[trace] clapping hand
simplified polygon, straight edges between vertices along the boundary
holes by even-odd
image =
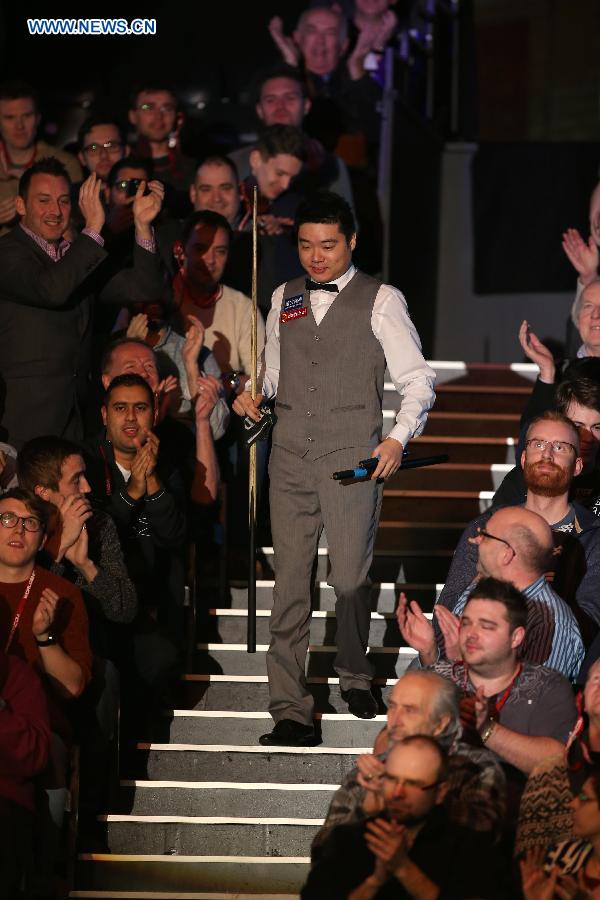
[[[162,422],[168,413],[172,402],[175,403],[177,396],[176,392],[179,385],[177,377],[170,375],[160,381],[156,388],[155,394],[156,410],[156,423]]]
[[[130,478],[127,487],[128,494],[134,499],[139,500],[147,494],[154,492],[154,485],[148,483],[154,475],[157,462],[159,443],[158,438],[151,432],[147,432],[144,443],[138,438],[134,439],[137,450],[132,462]]]
[[[436,653],[436,643],[432,624],[426,617],[416,601],[408,601],[405,594],[401,592],[396,613],[397,622],[402,635],[409,646],[418,651],[422,662],[427,665],[435,663]]]
[[[200,319],[192,315],[187,316],[190,325],[186,332],[184,345],[182,352],[184,363],[190,394],[194,397],[194,387],[200,374],[198,361],[201,350],[204,343],[205,329]]]
[[[365,841],[369,849],[377,859],[375,875],[381,875],[385,872],[386,879],[405,859],[409,851],[408,833],[405,826],[382,818],[377,818],[367,823],[365,831]]]
[[[596,241],[600,239],[600,228],[596,228],[586,243],[577,229],[568,229],[563,235],[562,246],[565,253],[578,274],[582,284],[587,285],[596,279],[599,261],[599,251]]]
[[[145,341],[148,334],[148,315],[144,313],[140,313],[133,316],[130,321],[126,333],[126,337]]]
[[[268,22],[268,30],[273,40],[281,53],[286,64],[295,68],[299,65],[300,57],[300,51],[297,45],[293,39],[285,35],[283,29],[283,21],[280,16],[275,16]]]
[[[35,638],[43,640],[47,638],[55,618],[57,604],[59,600],[59,596],[54,591],[49,588],[45,588],[42,592],[39,602],[33,614],[32,627],[32,632]]]
[[[554,358],[551,352],[530,329],[529,323],[525,319],[520,326],[518,337],[520,344],[526,356],[540,368],[540,380],[545,383],[554,383],[555,371],[556,370]]]
[[[85,227],[98,235],[101,231],[105,221],[105,214],[103,205],[100,198],[102,183],[101,179],[97,177],[93,172],[88,178],[84,180],[80,188],[79,195],[79,206],[85,222]]]
[[[161,182],[155,180],[148,182],[148,194],[145,193],[146,185],[146,181],[141,181],[138,187],[133,204],[133,211],[136,234],[143,239],[149,239],[152,235],[149,227],[160,211],[163,203],[165,190]]]
[[[453,661],[461,659],[461,654],[458,637],[459,639],[460,618],[453,613],[441,604],[434,605],[434,615],[444,638],[445,656],[448,660]]]
[[[220,380],[211,375],[205,375],[197,379],[196,388],[197,392],[195,398],[194,405],[196,422],[207,421],[209,418],[222,392],[222,386]]]

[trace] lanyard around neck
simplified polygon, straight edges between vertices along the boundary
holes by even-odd
[[[19,602],[8,638],[5,647],[5,653],[8,653],[8,651],[12,642],[17,629],[34,581],[35,579],[35,568],[31,574],[26,586],[25,591]]]

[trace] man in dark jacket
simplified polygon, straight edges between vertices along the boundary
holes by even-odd
[[[509,868],[494,849],[489,835],[463,826],[451,825],[442,805],[447,788],[447,763],[445,753],[432,737],[417,735],[406,738],[391,749],[385,764],[382,793],[384,813],[360,823],[336,827],[320,850],[301,895],[304,900],[355,898],[363,900],[418,897],[463,898],[508,898],[512,895],[504,873]]]
[[[29,167],[20,180],[17,207],[22,222],[0,241],[0,403],[3,437],[18,447],[41,432],[76,439],[82,438],[81,409],[85,402],[90,361],[93,305],[94,297],[103,302],[123,303],[154,299],[161,294],[160,270],[151,224],[160,210],[164,191],[159,182],[139,186],[134,205],[136,241],[133,268],[109,273],[104,264],[107,258],[100,235],[105,216],[100,197],[101,182],[94,173],[81,185],[80,204],[86,227],[72,243],[65,239],[71,211],[70,182],[64,167],[51,157]]]
[[[494,506],[515,505],[523,502],[527,491],[520,462],[527,428],[532,420],[547,410],[556,409],[566,415],[578,427],[583,468],[574,478],[571,487],[571,497],[587,508],[596,516],[600,516],[600,463],[598,452],[600,441],[600,358],[586,358],[572,361],[564,370],[555,384],[556,368],[553,363],[549,372],[541,369],[521,419],[521,437],[516,454],[517,464],[506,476],[496,492],[493,501]],[[541,365],[541,358],[536,358],[536,362]],[[550,351],[544,349],[550,357]]]
[[[123,547],[127,569],[143,606],[158,609],[159,619],[176,640],[181,640],[184,585],[183,549],[186,536],[186,502],[184,486],[179,473],[174,467],[159,459],[159,442],[152,429],[155,421],[155,397],[148,383],[140,375],[123,375],[115,377],[107,389],[102,412],[107,438],[91,443],[88,448],[88,475],[94,497],[115,521]]]

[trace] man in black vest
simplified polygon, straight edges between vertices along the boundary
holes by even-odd
[[[309,276],[283,284],[274,293],[268,320],[260,396],[253,402],[248,392],[237,397],[234,410],[258,420],[257,407],[264,398],[278,397],[270,469],[271,490],[270,499],[276,578],[271,625],[271,642],[267,658],[270,693],[270,711],[276,724],[273,732],[260,737],[263,744],[314,745],[313,700],[307,688],[304,668],[309,639],[311,571],[322,529],[326,531],[331,569],[329,580],[336,592],[337,642],[336,670],[351,713],[362,718],[374,718],[378,708],[369,688],[374,672],[366,655],[370,620],[370,569],[382,495],[381,480],[392,476],[401,465],[403,448],[412,436],[421,432],[434,399],[434,374],[422,357],[419,338],[410,319],[402,293],[356,270],[351,260],[356,241],[354,218],[348,204],[337,194],[323,191],[300,205],[296,217],[300,262]],[[391,434],[382,440],[382,399],[386,366],[402,400]],[[380,459],[370,479],[347,486],[332,480],[331,474],[370,456]]]

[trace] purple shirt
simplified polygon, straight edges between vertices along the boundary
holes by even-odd
[[[29,229],[21,222],[20,226],[23,230],[52,260],[56,262],[63,258],[63,257],[72,244],[63,237],[57,245],[48,242],[40,236]],[[141,239],[136,237],[136,241],[139,246],[151,253],[156,253],[156,244],[154,236],[150,239]],[[101,235],[91,229],[87,228],[80,232],[88,236],[97,243],[100,247],[104,247],[104,240]]]

